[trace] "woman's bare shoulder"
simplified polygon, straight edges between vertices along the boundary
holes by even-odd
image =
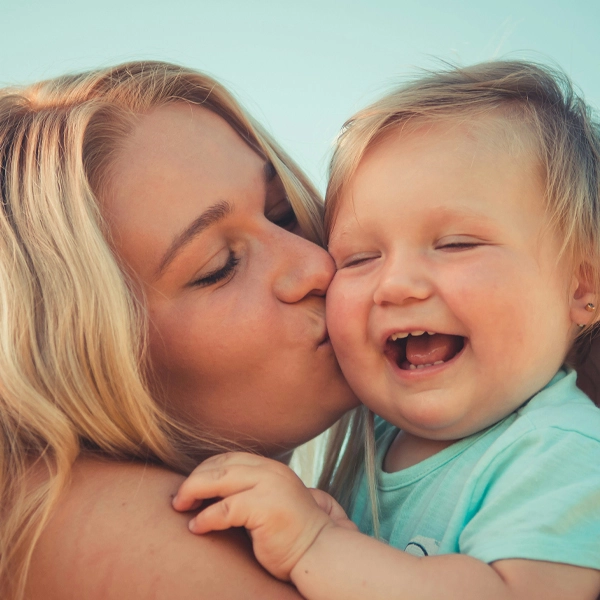
[[[182,476],[159,467],[91,460],[79,460],[74,467],[72,483],[44,532],[34,553],[26,598],[33,600],[85,600],[190,599],[296,599],[301,598],[293,588],[270,577],[253,558],[249,542],[243,532],[232,531],[194,537],[187,529],[189,515],[176,513],[170,506],[171,499],[183,480]]]

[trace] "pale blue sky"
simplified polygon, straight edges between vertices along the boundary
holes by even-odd
[[[345,119],[361,106],[420,67],[433,67],[439,59],[465,64],[507,55],[551,62],[563,66],[593,105],[600,107],[600,0],[507,0],[503,2],[423,0],[301,0],[172,0],[168,3],[149,0],[105,0],[99,4],[83,0],[0,0],[0,84],[23,83],[67,72],[141,58],[169,60],[206,71],[227,84],[250,111],[265,124],[323,190],[330,144]]]

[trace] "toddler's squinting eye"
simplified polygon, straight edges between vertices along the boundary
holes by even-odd
[[[475,248],[484,245],[484,242],[480,240],[471,238],[464,239],[458,239],[454,238],[454,240],[446,239],[446,241],[442,240],[436,244],[435,249],[440,250],[451,252],[463,251]]]
[[[364,253],[366,254],[360,254],[354,255],[344,260],[337,264],[337,269],[343,269],[348,268],[357,267],[366,263],[374,259],[378,258],[378,255]]]
[[[479,244],[472,243],[468,243],[464,242],[462,243],[458,243],[446,244],[442,246],[438,247],[438,249],[451,250],[462,250],[472,248],[477,246]]]

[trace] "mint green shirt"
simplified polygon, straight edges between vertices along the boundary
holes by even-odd
[[[385,454],[398,432],[397,428],[379,419],[376,425],[378,496],[380,504],[380,536],[393,546],[418,556],[451,553],[468,554],[487,563],[502,559],[517,558],[558,562],[600,569],[600,411],[575,384],[576,373],[560,371],[546,387],[518,410],[491,427],[459,441],[417,465],[394,473],[384,473],[381,468]],[[373,535],[365,476],[359,482],[350,517],[365,534]]]

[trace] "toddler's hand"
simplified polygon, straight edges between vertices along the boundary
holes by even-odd
[[[356,529],[337,502],[323,491],[307,489],[292,470],[277,461],[246,453],[227,453],[210,458],[197,467],[181,486],[173,501],[173,506],[176,510],[185,511],[199,508],[203,499],[218,498],[223,499],[202,510],[190,523],[190,531],[198,534],[235,527],[245,527],[250,533],[256,558],[269,572],[280,579],[288,581],[292,569],[325,528],[339,526],[352,529]]]

